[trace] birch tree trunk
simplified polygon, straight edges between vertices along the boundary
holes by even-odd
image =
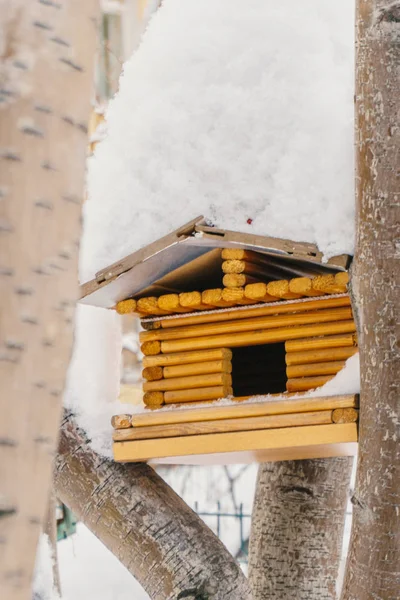
[[[153,600],[250,600],[250,595],[247,581],[238,564],[219,540],[200,519],[147,464],[119,464],[98,455],[89,448],[83,432],[77,428],[73,418],[69,413],[62,424],[59,452],[55,465],[54,483],[57,496],[69,507],[127,568],[140,583]]]
[[[399,148],[400,136],[399,118],[400,86],[400,3],[387,0],[358,0],[357,9],[356,135],[357,197],[357,245],[352,280],[352,291],[357,318],[360,351],[361,391],[359,461],[355,493],[353,498],[354,510],[352,535],[342,598],[346,600],[394,600],[400,597],[400,391],[399,294],[400,253],[399,236],[400,212]]]
[[[0,0],[0,243],[1,327],[0,376],[2,387],[0,397],[0,597],[9,600],[29,599],[37,543],[46,512],[53,454],[56,448],[62,392],[72,344],[73,314],[77,291],[77,256],[87,140],[86,127],[89,113],[96,39],[97,0]]]
[[[249,578],[254,600],[334,600],[336,596],[336,584],[340,564],[345,518],[352,464],[352,457],[291,461],[261,464],[259,470],[252,519],[249,554]]]

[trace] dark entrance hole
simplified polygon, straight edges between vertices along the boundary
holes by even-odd
[[[232,348],[232,383],[234,396],[261,395],[265,394],[280,393],[286,391],[286,385],[287,379],[286,374],[285,351],[285,347],[284,343],[271,344],[236,348]]]

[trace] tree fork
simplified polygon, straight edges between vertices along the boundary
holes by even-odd
[[[337,579],[340,563],[345,519],[352,464],[352,457],[277,462],[260,464],[253,510],[249,562],[249,580],[254,600],[335,600]]]
[[[352,297],[357,321],[360,351],[361,387],[359,448],[359,460],[355,494],[353,499],[354,511],[352,532],[342,600],[394,600],[399,597],[400,583],[400,444],[400,351],[397,328],[399,323],[398,304],[399,257],[398,229],[400,220],[398,171],[400,130],[398,120],[398,106],[400,91],[400,2],[387,0],[357,0],[356,120],[356,195],[357,235],[356,252],[352,272]]]
[[[238,564],[219,540],[201,520],[150,467],[143,463],[131,464],[118,464],[98,455],[90,449],[85,435],[76,425],[73,415],[67,413],[62,424],[59,452],[55,462],[54,483],[57,495],[115,555],[141,584],[153,600],[175,600],[179,598],[196,598],[203,600],[250,600],[249,585]]]

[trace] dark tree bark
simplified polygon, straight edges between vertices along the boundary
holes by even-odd
[[[219,540],[200,519],[147,464],[118,464],[99,456],[89,448],[83,432],[77,428],[73,416],[68,414],[63,421],[58,455],[55,463],[54,484],[57,495],[115,555],[141,584],[153,600],[246,600],[250,598],[248,583],[238,564]]]
[[[43,524],[51,477],[52,459],[56,449],[64,383],[72,346],[73,316],[77,294],[77,264],[87,142],[87,130],[96,46],[99,2],[95,0],[2,0],[0,11],[0,287],[0,382],[0,598],[7,600],[26,600],[31,597],[32,576],[38,539]]]
[[[353,458],[349,457],[278,462],[260,465],[253,510],[250,543],[249,578],[254,600],[335,600],[337,579],[340,563],[346,510]]]
[[[399,236],[400,214],[399,146],[400,136],[399,118],[400,94],[400,2],[388,0],[357,0],[356,144],[357,244],[352,279],[352,290],[359,335],[361,380],[359,460],[355,494],[353,499],[354,513],[349,555],[342,596],[343,600],[394,600],[400,597],[400,362],[399,325],[399,263],[400,255]]]

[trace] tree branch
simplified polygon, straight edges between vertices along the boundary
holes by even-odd
[[[119,464],[99,456],[89,448],[85,434],[77,428],[73,415],[67,413],[62,424],[59,452],[55,464],[54,483],[57,495],[117,557],[141,584],[153,600],[175,600],[179,598],[191,598],[199,600],[245,600],[250,598],[248,584],[238,564],[219,540],[203,522],[148,465],[140,463],[134,464]]]

